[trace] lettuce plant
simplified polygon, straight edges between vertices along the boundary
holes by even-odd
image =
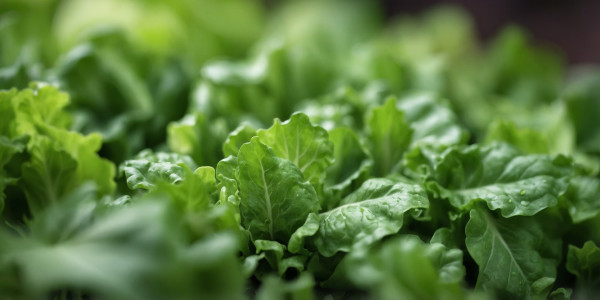
[[[534,44],[523,30],[510,26],[487,46],[476,40],[470,18],[457,8],[441,7],[419,16],[402,16],[384,23],[377,5],[368,1],[292,1],[265,6],[260,1],[122,1],[122,10],[112,13],[117,1],[8,1],[0,4],[0,299],[588,299],[600,292],[600,133],[600,70],[592,68],[568,71],[562,57]]]

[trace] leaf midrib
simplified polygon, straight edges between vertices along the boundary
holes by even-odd
[[[264,168],[261,160],[259,160],[259,164],[261,169],[261,178],[263,183],[264,189],[265,199],[267,210],[269,225],[269,230],[270,238],[273,239],[273,220],[271,202],[267,182],[266,184],[265,173]]]
[[[493,219],[489,215],[487,212],[480,210],[488,226],[492,232],[500,242],[501,244],[506,250],[512,262],[516,267],[523,279],[527,281],[527,278],[513,254],[512,251],[502,236],[500,232],[496,226]],[[510,282],[510,277],[512,276],[512,272],[509,272],[508,276],[508,282]],[[488,265],[486,262],[486,266]]]

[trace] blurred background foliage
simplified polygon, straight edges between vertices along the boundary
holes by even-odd
[[[185,135],[192,139],[184,149],[172,149],[194,156],[200,164],[216,165],[224,136],[241,122],[249,122],[258,127],[268,125],[275,116],[284,119],[298,109],[330,113],[326,106],[349,111],[348,101],[324,100],[321,108],[302,106],[303,100],[324,97],[340,88],[352,89],[363,99],[378,94],[423,91],[438,93],[452,102],[452,107],[473,133],[472,141],[483,140],[491,120],[501,118],[560,137],[550,148],[551,152],[573,152],[573,144],[589,143],[589,134],[555,131],[557,124],[577,114],[576,103],[564,107],[555,103],[573,76],[565,78],[565,55],[541,46],[525,31],[516,26],[505,27],[491,38],[490,25],[482,24],[477,12],[486,13],[491,8],[466,1],[456,2],[475,14],[477,25],[460,6],[421,11],[428,6],[411,1],[404,2],[339,1],[179,1],[5,0],[0,4],[0,88],[24,88],[33,80],[49,82],[68,92],[71,98],[70,109],[74,115],[71,128],[85,133],[100,132],[104,140],[101,155],[119,163],[144,148],[165,148],[165,141],[180,140]],[[508,20],[528,10],[509,1],[503,6],[495,1],[499,13]],[[535,110],[554,118],[543,120],[512,117]],[[590,85],[576,84],[568,90],[579,89],[579,93],[595,94]],[[483,28],[488,42],[481,44],[477,28]],[[202,137],[202,129],[208,125],[222,129],[206,132]],[[552,10],[556,5],[552,1],[544,8]],[[566,73],[597,73],[589,70]],[[194,143],[203,145],[202,149],[194,149]],[[584,4],[576,2],[572,7],[578,8]],[[189,137],[192,126],[195,137]]]

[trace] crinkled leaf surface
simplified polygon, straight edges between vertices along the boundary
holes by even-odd
[[[156,182],[156,188],[154,192],[158,194],[162,193],[169,195],[175,206],[185,212],[202,211],[206,210],[210,205],[215,203],[216,193],[217,189],[215,175],[215,170],[211,167],[198,167],[195,171],[191,171],[187,165],[182,165],[182,174],[179,182],[172,182],[168,180],[160,180]]]
[[[322,184],[325,178],[327,167],[331,164],[333,157],[333,146],[329,138],[327,131],[320,126],[312,125],[308,117],[302,113],[296,113],[288,120],[282,123],[276,118],[273,126],[266,130],[259,130],[257,134],[260,138],[260,141],[273,149],[274,153],[279,157],[287,159],[293,162],[302,172],[305,178],[316,188]]]
[[[239,203],[239,195],[238,184],[236,179],[236,175],[238,164],[237,156],[229,156],[222,160],[217,164],[216,173],[216,177],[218,181],[218,188],[221,194],[228,200],[230,196],[234,198],[236,204]]]
[[[140,189],[151,190],[159,180],[163,180],[172,184],[176,184],[182,181],[185,173],[184,168],[195,169],[197,164],[188,156],[174,153],[159,152],[155,153],[150,150],[144,150],[133,159],[125,161],[120,167],[120,172],[126,177],[128,187],[133,190]]]
[[[83,135],[66,129],[70,119],[63,109],[68,103],[69,99],[67,95],[58,91],[55,87],[38,84],[22,91],[0,92],[0,99],[4,113],[11,118],[7,120],[8,126],[3,129],[6,136],[12,139],[27,139],[26,151],[30,159],[22,164],[22,177],[18,184],[24,191],[31,209],[37,210],[49,203],[53,203],[87,181],[94,181],[100,194],[111,194],[115,188],[114,178],[115,172],[114,165],[109,161],[99,157],[97,153],[100,149],[102,144],[101,136],[97,134]]]
[[[533,215],[545,208],[556,205],[558,197],[566,191],[568,179],[572,174],[571,161],[565,157],[560,155],[554,158],[546,155],[525,155],[508,144],[500,143],[494,143],[487,146],[464,146],[452,147],[439,154],[429,154],[422,152],[432,169],[429,177],[434,183],[432,188],[443,197],[448,198],[453,206],[463,210],[469,208],[475,200],[485,201],[491,210],[499,209],[504,217],[509,217],[519,215]]]
[[[308,237],[322,255],[329,257],[339,251],[346,252],[363,250],[369,245],[388,235],[398,232],[402,226],[405,213],[410,210],[427,209],[429,202],[425,191],[418,185],[398,183],[385,179],[372,179],[367,181],[356,191],[343,199],[339,206],[329,211],[322,213],[317,217],[308,218],[307,222],[295,232],[290,242],[289,248],[291,252],[299,251],[302,244],[301,239]],[[318,226],[314,225],[318,222]]]
[[[407,122],[413,130],[412,143],[433,143],[447,145],[452,145],[463,144],[467,141],[469,134],[460,124],[456,115],[441,99],[429,94],[417,94],[417,95],[401,98],[397,102],[397,108],[403,111]]]

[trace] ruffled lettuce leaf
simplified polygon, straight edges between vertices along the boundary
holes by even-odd
[[[418,185],[398,183],[385,179],[369,179],[359,189],[343,199],[339,206],[318,215],[310,215],[305,223],[294,234],[290,240],[288,247],[292,253],[302,251],[306,239],[324,256],[329,257],[338,252],[364,251],[367,247],[388,235],[397,233],[402,227],[405,213],[412,210],[417,211],[427,209],[429,203],[426,192]]]
[[[553,157],[546,155],[526,155],[509,145],[502,143],[493,143],[486,146],[477,145],[452,147],[440,152],[426,147],[413,152],[407,158],[408,163],[423,175],[429,189],[440,197],[448,199],[451,205],[460,210],[468,210],[476,201],[483,201],[493,210],[499,209],[503,217],[509,217],[519,215],[533,215],[546,208],[557,205],[559,197],[566,191],[569,179],[573,173],[572,163],[569,159],[561,155]]]
[[[171,153],[159,152],[155,153],[148,149],[137,154],[135,158],[126,161],[119,166],[119,171],[126,179],[128,187],[133,190],[138,189],[152,190],[160,179],[172,184],[176,184],[182,181],[184,176],[184,168],[195,169],[197,164],[188,156]]]
[[[20,91],[14,90],[0,92],[0,99],[2,111],[7,118],[1,133],[4,139],[14,140],[23,139],[28,140],[24,151],[26,159],[20,162],[20,178],[18,184],[25,194],[29,208],[33,212],[38,211],[47,205],[57,201],[87,181],[93,181],[96,185],[99,194],[111,194],[115,188],[115,167],[111,162],[100,157],[97,153],[102,145],[101,135],[96,134],[84,135],[67,129],[70,119],[63,109],[68,104],[69,99],[67,95],[58,91],[55,87],[33,84],[31,88]]]
[[[276,118],[273,126],[266,130],[258,130],[257,134],[260,138],[260,142],[270,147],[278,157],[286,159],[294,163],[302,172],[305,178],[318,190],[325,179],[327,167],[332,164],[333,154],[333,146],[329,139],[327,131],[320,126],[312,125],[309,119],[305,114],[298,113],[291,116],[290,119],[282,123]]]
[[[239,150],[238,163],[236,178],[239,184],[240,202],[240,212],[243,226],[251,232],[253,240],[264,239],[287,243],[290,236],[304,221],[310,212],[317,212],[320,207],[318,198],[314,188],[304,177],[300,169],[289,160],[277,157],[272,149],[260,142],[259,137],[253,137],[250,142],[243,145]]]

